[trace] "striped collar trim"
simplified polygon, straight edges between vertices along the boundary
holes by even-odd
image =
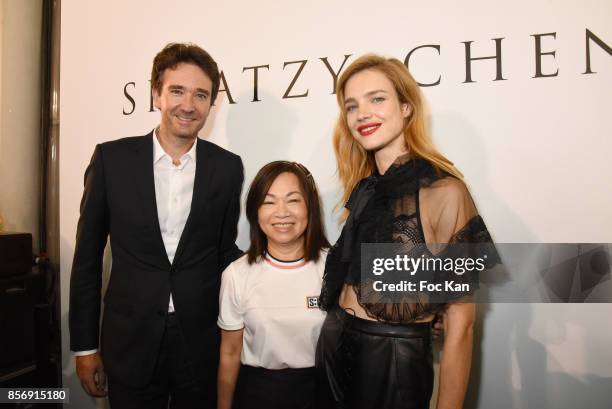
[[[275,259],[266,253],[264,258],[267,263],[276,268],[283,269],[296,269],[302,267],[308,263],[303,259],[304,258],[294,261],[285,262]]]

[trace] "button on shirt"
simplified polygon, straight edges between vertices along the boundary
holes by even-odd
[[[196,143],[195,140],[190,150],[181,156],[179,165],[172,164],[172,158],[163,149],[157,138],[157,130],[153,139],[154,146],[153,153],[155,191],[159,224],[164,245],[169,261],[173,262],[177,247],[191,209],[196,166]],[[169,302],[169,312],[175,311],[171,294]]]

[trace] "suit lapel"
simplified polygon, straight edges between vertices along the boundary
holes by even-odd
[[[141,201],[145,215],[152,227],[159,250],[156,254],[161,254],[160,258],[165,265],[170,265],[162,238],[157,210],[153,162],[153,131],[143,138],[142,142],[138,147],[135,156],[134,176],[139,193],[142,199]]]
[[[209,190],[214,169],[211,151],[206,145],[206,143],[198,138],[196,141],[196,169],[191,206],[190,212],[178,244],[173,263],[173,266],[177,264],[196,226],[202,226],[201,222],[205,217],[206,201],[208,198],[207,194]]]

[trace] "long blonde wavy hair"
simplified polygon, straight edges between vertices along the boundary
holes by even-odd
[[[417,83],[404,65],[398,59],[388,58],[373,54],[367,54],[360,57],[348,66],[339,78],[337,85],[337,101],[340,108],[340,113],[333,134],[333,143],[337,164],[337,172],[343,189],[343,193],[338,208],[344,205],[348,199],[352,191],[361,179],[369,176],[372,172],[375,165],[372,152],[367,152],[353,137],[348,126],[345,105],[345,88],[347,81],[355,74],[366,69],[374,69],[385,75],[393,84],[401,104],[406,103],[411,109],[411,113],[405,120],[403,133],[406,146],[412,158],[421,158],[428,161],[437,169],[448,173],[460,179],[464,178],[450,160],[440,153],[433,144],[426,128],[423,98]],[[345,220],[348,214],[345,210],[340,219]]]

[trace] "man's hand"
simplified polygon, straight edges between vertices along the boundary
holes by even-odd
[[[106,378],[100,354],[97,352],[92,354],[81,356],[76,356],[76,373],[84,390],[90,395],[94,397],[103,397],[107,395],[106,384]]]

